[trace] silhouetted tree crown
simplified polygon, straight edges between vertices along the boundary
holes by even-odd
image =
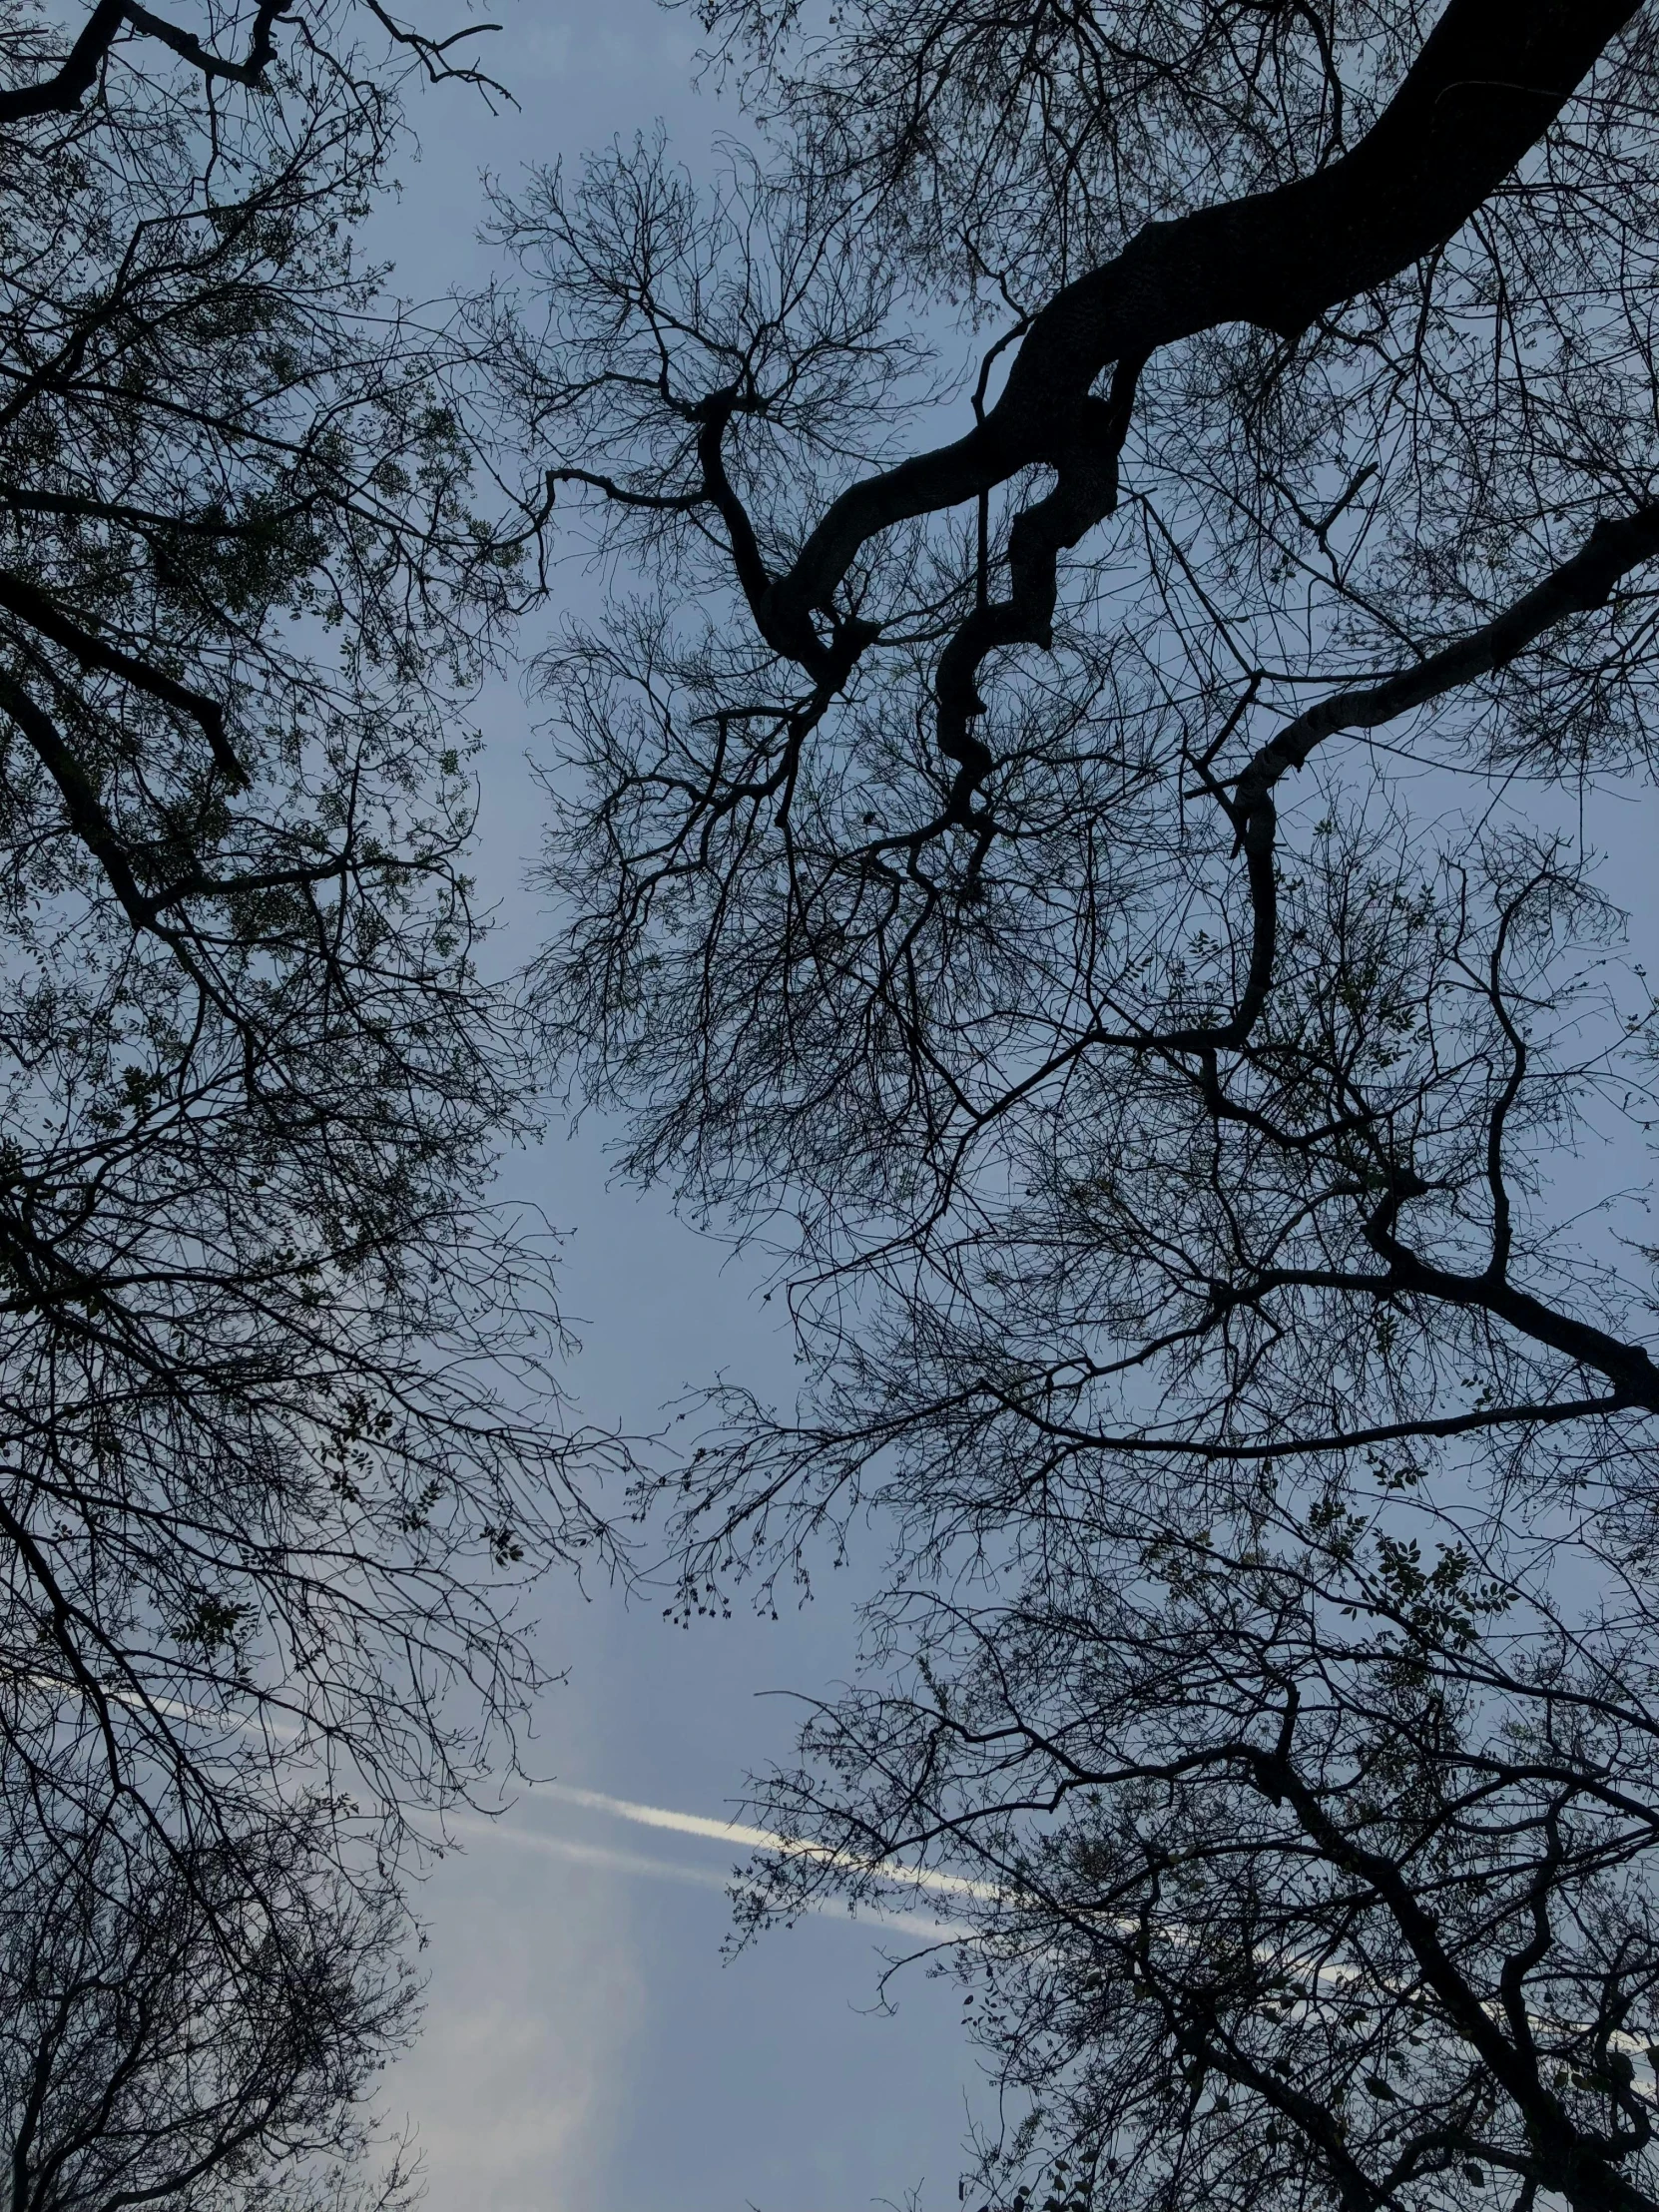
[[[1654,329],[1659,53],[1651,8],[1531,0],[1160,0],[1150,7],[856,3],[831,15],[711,0],[703,21],[756,126],[755,149],[698,186],[654,139],[542,176],[498,214],[524,277],[482,316],[547,504],[612,563],[609,610],[543,661],[557,747],[547,873],[569,916],[538,969],[539,1012],[586,1092],[630,1116],[629,1167],[778,1253],[808,1374],[795,1408],[718,1391],[697,1454],[662,1482],[688,1612],[747,1575],[766,1601],[872,1512],[896,1543],[857,1689],[809,1722],[801,1769],[758,1786],[773,1817],[834,1848],[774,1866],[755,1910],[788,1912],[815,1886],[877,1887],[918,1856],[954,1871],[974,2018],[1030,2123],[989,2149],[995,2189],[1039,2168],[1057,2206],[1653,2204],[1653,1599],[1656,1368],[1647,1191],[1654,999],[1623,943],[1611,798],[1651,775],[1659,425]]]
[[[259,2205],[288,2212],[392,2212],[416,2201],[401,2156],[369,2179],[361,2163],[372,2134],[366,2102],[378,2068],[410,2035],[417,1991],[402,1950],[406,1915],[393,1885],[342,1879],[328,1809],[298,1800],[208,1846],[169,1849],[125,1808],[81,1834],[43,1828],[21,1794],[3,1805],[5,1853],[0,1899],[0,2201],[8,2212],[104,2212],[156,2202],[187,2212],[236,2212]]]
[[[483,511],[465,405],[467,348],[451,317],[406,303],[364,252],[363,221],[388,184],[406,73],[479,79],[464,48],[357,5],[157,11],[104,1],[65,26],[20,3],[0,10],[0,1789],[26,1866],[74,1865],[89,1902],[31,1965],[7,1952],[7,2110],[16,2206],[231,2201],[223,2145],[264,2145],[328,2139],[405,2012],[385,1996],[399,1847],[411,1809],[449,1804],[510,1748],[536,1676],[515,1610],[527,1580],[594,1532],[570,1485],[545,1236],[490,1209],[491,1164],[535,1108],[512,1013],[482,965],[464,854],[475,803],[467,705],[523,592],[517,544]],[[338,1979],[339,2034],[284,2057],[303,2002],[259,1978],[249,1930],[265,1916],[268,1965],[290,1937]],[[159,1913],[157,2013],[138,2018],[128,1968]],[[37,2097],[28,2043],[70,1991]],[[104,2073],[127,2023],[133,2078]]]

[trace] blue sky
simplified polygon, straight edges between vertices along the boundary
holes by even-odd
[[[849,2212],[920,2185],[928,2208],[952,2206],[973,2061],[957,2032],[954,1989],[908,1972],[893,2013],[875,2010],[879,1952],[916,1946],[907,1932],[826,1917],[773,1936],[728,1964],[720,1953],[731,1922],[724,1882],[745,1851],[581,1809],[554,1793],[529,1791],[491,1834],[468,1826],[465,1855],[441,1867],[420,1902],[431,1928],[429,2013],[422,2045],[387,2083],[387,2109],[417,2121],[430,2175],[432,2212],[526,2212],[580,2205],[588,2212]],[[539,1650],[570,1678],[545,1701],[533,1762],[569,1786],[715,1818],[732,1814],[746,1768],[788,1748],[792,1711],[778,1689],[815,1689],[844,1672],[851,1638],[847,1609],[832,1589],[803,1613],[673,1628],[653,1605],[548,1585]],[[654,1203],[607,1190],[597,1143],[586,1134],[543,1155],[548,1210],[576,1228],[565,1278],[571,1309],[584,1317],[585,1350],[574,1377],[587,1406],[644,1424],[683,1382],[723,1366],[755,1377],[780,1372],[781,1351],[737,1278]]]
[[[468,1829],[465,1853],[439,1867],[419,1900],[430,1929],[428,2017],[421,2047],[386,2079],[386,2114],[415,2123],[437,2212],[848,2212],[921,2186],[927,2208],[954,2206],[966,2105],[978,2072],[957,2030],[958,1994],[914,1971],[901,1981],[897,2011],[876,2009],[879,1950],[914,1947],[898,1931],[822,1917],[723,1963],[730,1912],[723,1886],[741,1852],[713,1840],[649,1829],[531,1791],[492,1832]],[[673,1629],[654,1606],[553,1582],[543,1593],[538,1647],[547,1667],[569,1671],[541,1712],[535,1765],[569,1786],[709,1817],[733,1813],[746,1769],[788,1749],[793,1720],[781,1689],[817,1690],[845,1673],[852,1641],[848,1605],[834,1587],[802,1613]],[[415,97],[421,159],[400,164],[403,199],[378,219],[369,243],[397,262],[396,289],[419,296],[481,276],[492,264],[476,242],[482,170],[503,178],[663,121],[693,166],[739,120],[731,103],[694,92],[695,17],[638,0],[584,8],[524,0],[485,47],[520,104],[497,115],[456,86]],[[749,1277],[674,1221],[663,1203],[608,1188],[601,1126],[510,1161],[509,1182],[572,1234],[562,1280],[585,1347],[570,1379],[586,1415],[637,1429],[657,1425],[664,1402],[722,1369],[775,1391],[789,1389],[789,1356]],[[486,694],[481,885],[521,944],[536,922],[521,882],[536,843],[537,798],[525,766],[533,721],[511,684]],[[548,615],[593,587],[567,571]]]

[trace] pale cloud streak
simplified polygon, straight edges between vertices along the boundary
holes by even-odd
[[[728,1891],[733,1887],[731,1875],[705,1867],[651,1857],[611,1846],[595,1845],[514,1824],[508,1817],[495,1819],[453,1814],[446,1824],[449,1831],[464,1840],[500,1844],[618,1873]],[[778,1848],[754,1842],[768,1833],[656,1808],[628,1806],[627,1813],[615,1811],[626,1803],[597,1793],[542,1785],[537,1795],[555,1794],[585,1810],[613,1813],[620,1818],[648,1816],[641,1824],[757,1848]],[[855,1917],[920,1938],[962,1940],[961,1931],[924,1916],[863,1904]],[[814,1914],[854,1920],[854,1916],[832,1899],[808,1900],[806,1909]]]
[[[897,1886],[994,1902],[1003,1895],[997,1886],[927,1868],[911,1868],[892,1861],[871,1861],[809,1839],[793,1839],[762,1829],[625,1800],[569,1785],[551,1783],[539,1785],[536,1793],[575,1807],[650,1828],[721,1842],[741,1849],[815,1860],[855,1872],[873,1874]]]

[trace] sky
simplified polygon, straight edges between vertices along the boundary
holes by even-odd
[[[953,2206],[973,2059],[957,2033],[958,1994],[912,1969],[891,2012],[876,2009],[881,1956],[929,1942],[923,1903],[913,1929],[819,1917],[723,1960],[731,1915],[724,1885],[749,1849],[570,1802],[576,1790],[717,1822],[735,1813],[745,1770],[789,1749],[791,1689],[813,1691],[844,1674],[852,1635],[848,1609],[832,1588],[801,1614],[671,1626],[656,1606],[551,1581],[544,1589],[539,1653],[569,1679],[546,1697],[529,1763],[553,1784],[525,1791],[503,1821],[464,1826],[464,1856],[443,1863],[418,1902],[430,1929],[428,2016],[421,2044],[386,2083],[387,2110],[416,2120],[436,2212],[848,2212],[920,2187],[926,2208]],[[786,1364],[746,1285],[655,1204],[607,1189],[595,1138],[547,1147],[544,1202],[573,1230],[563,1287],[585,1343],[572,1380],[587,1411],[643,1426],[682,1384],[722,1367],[760,1378]]]
[[[849,1595],[832,1586],[803,1612],[673,1628],[655,1606],[554,1578],[540,1593],[537,1653],[567,1680],[544,1701],[530,1760],[552,1785],[525,1791],[499,1823],[470,1823],[417,1899],[429,1932],[427,2016],[421,2044],[386,2077],[380,2102],[389,2122],[414,2126],[435,2212],[852,2212],[918,2190],[925,2211],[956,2205],[967,2097],[984,2095],[972,2054],[958,2032],[959,1992],[910,1969],[885,2009],[876,1989],[884,1958],[930,1940],[923,1903],[909,1928],[820,1916],[727,1961],[728,1877],[748,1853],[736,1844],[598,1810],[591,1795],[721,1821],[736,1812],[746,1771],[788,1751],[794,1724],[787,1691],[818,1692],[845,1675],[853,1642]],[[400,163],[401,199],[375,219],[368,243],[398,266],[393,288],[419,296],[480,279],[494,264],[477,241],[483,171],[502,179],[662,122],[694,168],[739,120],[732,104],[694,91],[695,16],[644,1],[519,0],[484,48],[519,104],[496,113],[454,85],[414,98],[421,159]],[[508,1162],[507,1180],[569,1234],[561,1295],[584,1345],[569,1378],[584,1417],[638,1431],[659,1425],[666,1402],[722,1370],[774,1393],[791,1388],[789,1354],[751,1278],[674,1220],[663,1201],[608,1187],[602,1124]],[[513,939],[528,944],[537,919],[522,882],[536,845],[533,716],[511,682],[484,695],[480,882]],[[565,571],[547,619],[592,586]]]

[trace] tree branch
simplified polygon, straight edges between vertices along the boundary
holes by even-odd
[[[1451,0],[1392,100],[1356,150],[1312,176],[1142,230],[1115,260],[1066,285],[1032,320],[998,401],[968,435],[849,487],[828,508],[790,571],[773,586],[774,619],[787,630],[827,604],[863,542],[899,522],[960,503],[1033,463],[1059,464],[1079,406],[1104,368],[1221,324],[1241,321],[1289,335],[1303,331],[1318,314],[1399,274],[1452,237],[1537,140],[1636,9],[1633,0]]]

